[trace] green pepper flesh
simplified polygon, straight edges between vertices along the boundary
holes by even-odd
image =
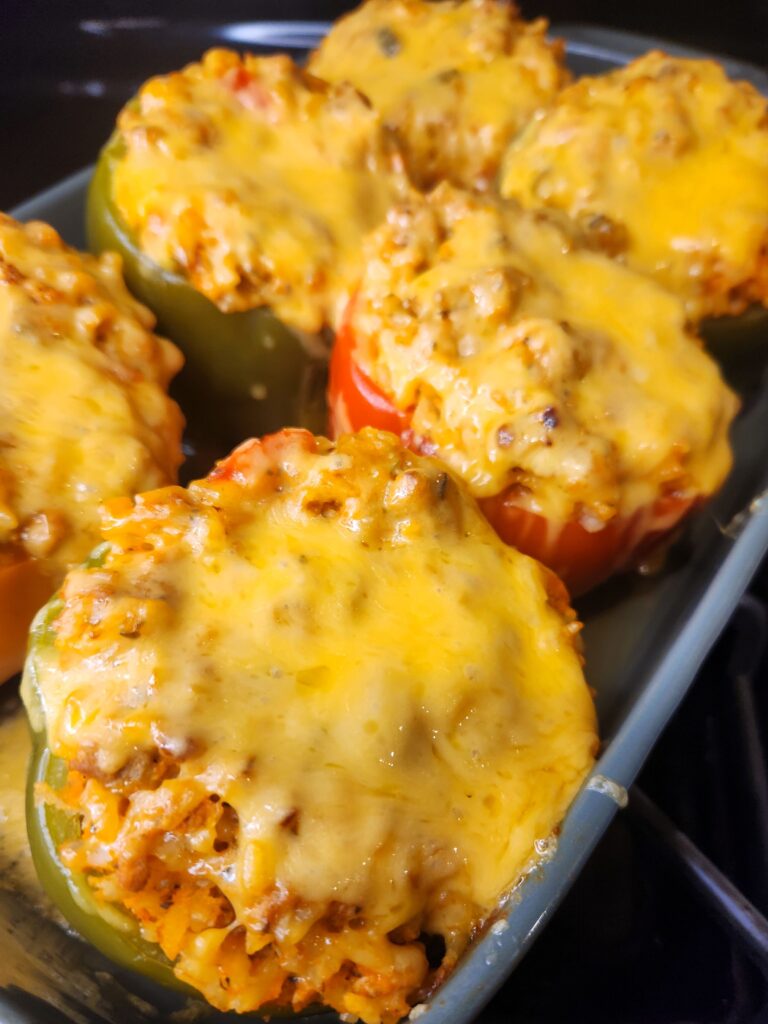
[[[55,620],[62,608],[58,594],[38,614],[32,628],[29,653],[24,672],[22,691],[32,731],[33,749],[27,777],[26,812],[28,838],[35,868],[44,889],[62,915],[77,932],[111,960],[162,985],[195,996],[194,990],[176,978],[171,964],[159,947],[144,940],[140,935],[137,923],[125,913],[115,908],[103,909],[99,904],[85,876],[69,869],[61,860],[60,849],[64,843],[77,839],[80,827],[76,816],[40,798],[37,785],[43,784],[55,792],[63,788],[68,772],[66,762],[52,754],[48,745],[42,703],[37,683],[37,660],[46,648],[53,644]],[[89,564],[98,564],[98,550]]]
[[[159,331],[169,337],[184,353],[186,364],[176,381],[193,438],[213,438],[227,449],[247,437],[269,433],[286,426],[301,426],[322,434],[326,428],[325,390],[328,344],[324,336],[307,336],[287,326],[266,307],[226,314],[179,274],[160,268],[141,251],[123,221],[112,197],[113,166],[120,159],[122,144],[115,135],[102,150],[88,194],[86,224],[89,248],[96,253],[111,249],[122,256],[124,276],[131,292],[157,316]]]
[[[31,728],[33,749],[27,776],[26,807],[27,832],[34,865],[44,889],[61,914],[77,933],[113,962],[187,998],[202,1000],[200,993],[177,977],[169,960],[159,946],[141,937],[138,924],[126,910],[100,905],[85,875],[71,870],[62,860],[60,853],[62,845],[78,838],[80,826],[77,816],[40,798],[37,785],[42,784],[56,793],[65,784],[68,772],[67,762],[51,753],[48,742],[43,705],[37,681],[37,663],[55,641],[55,621],[62,609],[61,597],[57,593],[38,613],[31,630],[29,651],[22,682],[22,694]],[[239,1014],[237,1018],[250,1020],[296,1018],[297,1014],[284,1006],[267,1005],[258,1013]],[[301,1016],[321,1021],[337,1018],[314,1003],[302,1011]],[[94,550],[86,565],[97,566],[103,563],[108,547],[104,544]],[[219,1012],[210,1009],[216,1020],[221,1019]]]

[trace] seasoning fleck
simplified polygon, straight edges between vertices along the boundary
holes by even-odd
[[[510,447],[514,441],[514,434],[509,424],[505,424],[498,428],[496,436],[497,442],[500,447],[505,448]]]
[[[376,36],[378,47],[385,56],[390,57],[397,56],[400,52],[402,47],[401,40],[391,28],[384,26],[378,30]]]
[[[555,429],[559,424],[559,417],[556,409],[552,406],[548,406],[542,413],[542,420],[547,429]]]

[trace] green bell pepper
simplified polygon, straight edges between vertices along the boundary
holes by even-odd
[[[37,682],[37,664],[54,645],[54,622],[63,608],[58,594],[40,610],[32,626],[28,656],[22,682],[22,693],[32,731],[33,749],[28,774],[26,805],[27,832],[35,869],[46,892],[68,923],[83,937],[113,961],[167,987],[192,995],[194,991],[175,976],[171,964],[159,948],[143,939],[133,918],[116,908],[98,904],[85,876],[71,870],[62,862],[59,852],[63,844],[78,837],[80,826],[77,818],[60,807],[39,800],[36,791],[38,783],[44,783],[55,792],[63,787],[67,776],[66,762],[52,754],[48,745],[43,706]],[[107,545],[96,549],[86,565],[101,565]]]
[[[46,892],[68,923],[84,938],[115,963],[135,971],[156,982],[191,995],[197,994],[177,978],[170,963],[159,947],[144,940],[140,935],[135,921],[117,908],[100,906],[96,901],[85,877],[63,865],[58,851],[64,842],[77,838],[80,829],[76,818],[60,808],[40,802],[34,797],[37,782],[46,782],[54,791],[63,787],[67,774],[67,767],[65,762],[50,753],[44,732],[33,732],[33,753],[29,769],[27,799],[27,830],[34,866]]]
[[[125,279],[131,292],[157,315],[158,330],[175,342],[185,355],[186,365],[177,379],[179,394],[187,415],[190,437],[214,438],[228,448],[246,438],[272,432],[286,426],[302,426],[323,434],[326,429],[325,385],[329,341],[323,336],[308,336],[287,326],[266,307],[226,314],[179,274],[162,269],[140,250],[114,204],[111,186],[113,165],[120,159],[122,143],[115,135],[102,150],[88,194],[86,222],[89,247],[95,252],[114,250],[122,256]]]
[[[43,705],[37,679],[37,664],[54,645],[54,624],[63,606],[57,593],[38,613],[31,630],[28,656],[22,681],[22,694],[32,733],[32,753],[27,776],[26,813],[28,839],[36,872],[48,896],[64,918],[78,934],[120,967],[129,969],[157,984],[195,1000],[202,1000],[201,994],[176,976],[170,961],[159,947],[141,937],[137,923],[127,911],[98,902],[84,874],[72,870],[61,860],[60,851],[63,844],[77,839],[80,833],[80,824],[76,816],[57,806],[39,799],[36,786],[41,782],[55,792],[64,786],[69,771],[66,762],[52,753],[48,743]],[[295,1018],[296,1014],[282,1006],[265,1005],[258,1014],[248,1013],[242,1015],[245,1020],[281,1019]],[[101,565],[109,545],[104,544],[95,550],[86,565],[95,566]],[[313,1004],[305,1009],[300,1016],[326,1019],[323,1006]],[[200,1018],[202,1024],[209,1018],[205,1016]]]

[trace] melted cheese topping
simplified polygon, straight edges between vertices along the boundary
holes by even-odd
[[[627,264],[653,276],[683,298],[692,318],[740,312],[752,300],[768,302],[768,108],[765,99],[749,83],[729,81],[721,67],[712,61],[680,59],[653,52],[608,75],[580,80],[562,93],[552,109],[538,117],[510,147],[502,170],[501,191],[533,207],[549,206],[565,211],[599,234],[608,222],[624,236],[620,251]]]
[[[561,524],[576,515],[592,530],[616,515],[630,515],[662,494],[709,495],[721,484],[732,462],[727,431],[738,404],[696,338],[685,332],[683,305],[653,282],[597,254],[572,248],[572,241],[555,226],[514,206],[473,197],[444,185],[424,200],[394,210],[366,245],[366,269],[350,315],[359,366],[411,418],[412,431],[465,479],[476,496],[491,496],[513,486],[520,504]]]
[[[170,379],[182,363],[176,347],[152,334],[153,316],[130,297],[122,282],[119,257],[107,254],[97,259],[69,250],[52,228],[38,222],[23,226],[0,214],[0,538],[0,553],[26,552],[56,579],[88,554],[98,535],[98,507],[102,499],[161,485],[174,480],[181,459],[180,442],[182,419],[177,406],[164,393]]]
[[[235,53],[217,49],[180,72],[150,80],[118,118],[118,138],[124,150],[113,166],[112,195],[120,214],[145,253],[160,266],[180,272],[227,313],[267,304],[292,326],[315,332],[330,318],[350,266],[356,262],[361,235],[381,220],[394,195],[403,188],[397,156],[366,101],[349,86],[329,87],[298,69],[287,56],[239,58]]]
[[[562,62],[562,44],[545,40],[547,21],[523,22],[513,5],[499,0],[368,0],[360,8],[336,22],[316,53],[310,59],[310,71],[332,82],[349,81],[368,96],[402,140],[410,174],[424,188],[445,178],[472,188],[485,189],[494,181],[505,146],[536,110],[549,104],[568,78]]]
[[[430,978],[419,934],[443,935],[448,970],[476,928],[535,857],[535,843],[551,835],[592,762],[596,744],[594,711],[574,644],[576,625],[553,575],[497,539],[463,489],[439,464],[404,451],[392,435],[370,431],[331,443],[294,431],[242,446],[206,480],[113,503],[103,531],[109,546],[101,566],[76,570],[66,579],[53,645],[35,650],[33,669],[42,699],[51,747],[91,778],[91,789],[107,778],[129,795],[122,829],[107,831],[103,784],[87,819],[104,839],[86,861],[99,875],[114,858],[124,874],[96,885],[141,910],[146,933],[179,958],[176,970],[221,1008],[254,1009],[270,971],[279,971],[271,996],[300,1007],[315,998],[368,1021],[397,1020]],[[153,920],[137,884],[125,892],[137,851],[215,885],[231,907],[227,935],[239,928],[253,957],[248,982],[223,993],[209,958],[222,944],[221,929],[179,942]],[[206,845],[199,806],[210,795],[231,811],[227,844]],[[133,765],[146,754],[173,758],[176,773],[153,790],[144,782],[134,793],[125,781],[142,775]]]

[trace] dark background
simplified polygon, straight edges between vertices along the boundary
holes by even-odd
[[[150,74],[171,69],[196,57],[216,40],[216,30],[223,22],[259,19],[329,19],[350,8],[351,3],[286,0],[117,0],[0,0],[0,209],[6,209],[94,159],[95,153],[109,132],[117,110],[134,89]],[[586,22],[634,30],[768,65],[768,0],[705,0],[695,5],[667,0],[622,3],[618,0],[522,0],[525,16],[548,15],[553,22]],[[104,23],[116,18],[124,19],[120,30],[109,30]]]

